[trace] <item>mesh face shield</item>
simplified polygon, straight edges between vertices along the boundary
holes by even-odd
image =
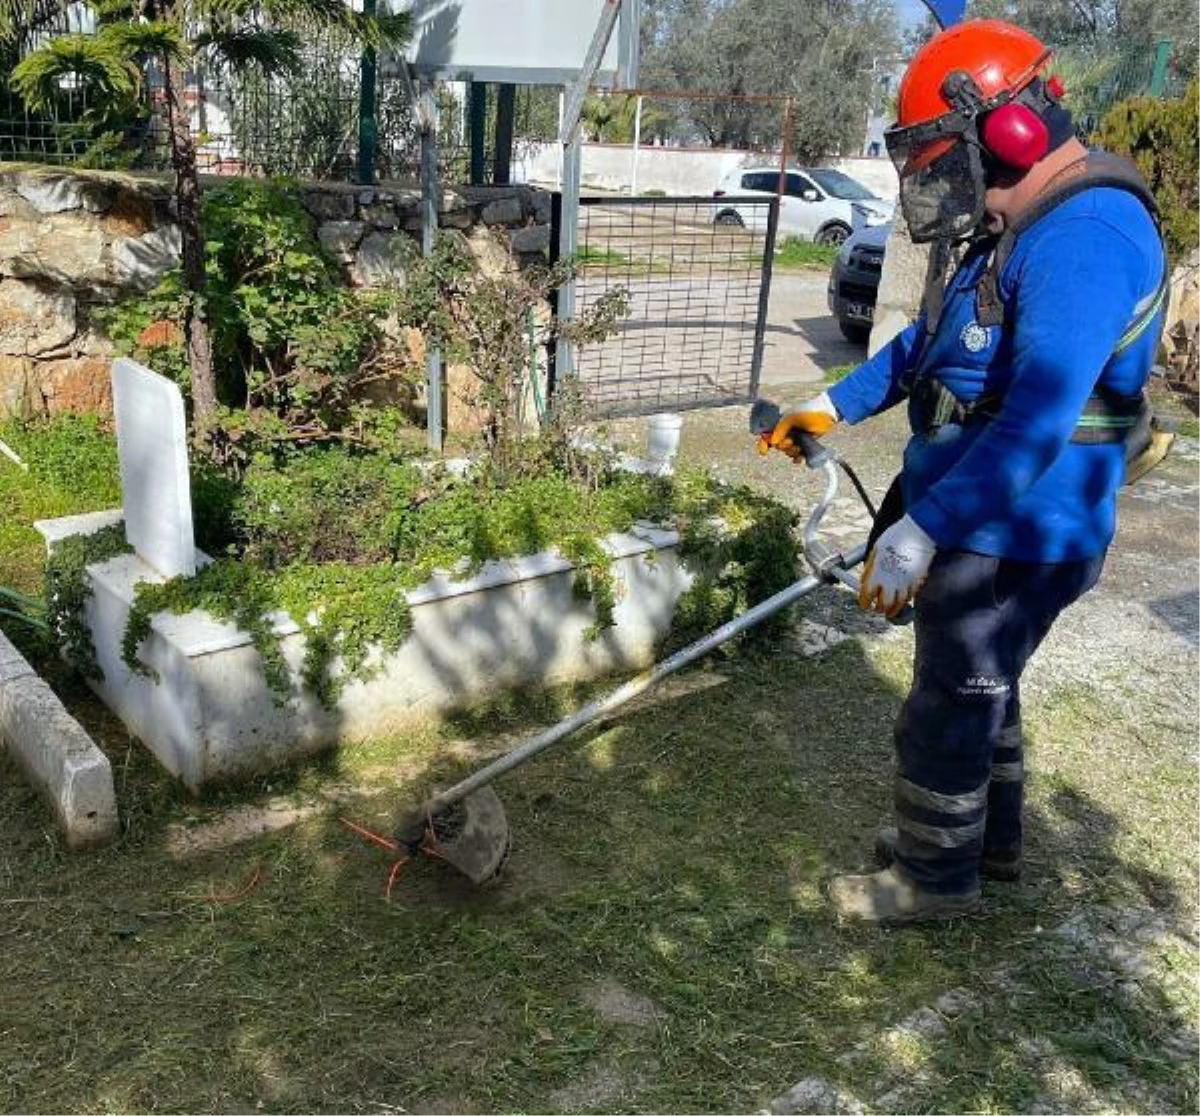
[[[984,169],[973,117],[955,111],[931,122],[906,128],[893,128],[884,135],[888,150],[900,176],[900,200],[912,241],[955,240],[970,236],[983,217],[986,186]]]

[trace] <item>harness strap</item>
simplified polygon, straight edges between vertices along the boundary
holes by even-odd
[[[991,249],[991,260],[976,289],[976,319],[982,327],[1003,326],[1005,310],[998,282],[1020,234],[1063,202],[1084,190],[1103,186],[1123,189],[1135,195],[1145,206],[1158,227],[1159,217],[1155,200],[1133,163],[1107,152],[1093,151],[1077,173],[1040,197],[997,238],[982,238],[972,247],[978,251]],[[1134,447],[1148,436],[1151,419],[1150,403],[1144,391],[1135,397],[1120,397],[1099,387],[1091,394],[1071,437],[1071,443],[1092,445],[1125,442]],[[939,380],[924,372],[922,359],[909,393],[918,407],[923,433],[947,424],[963,424],[975,418],[991,419],[999,412],[1002,396],[986,396],[966,404]],[[1119,338],[1111,356],[1118,355],[1138,340],[1157,318],[1169,294],[1170,272],[1164,248],[1162,274],[1159,285]]]
[[[1019,235],[1059,205],[1084,190],[1099,187],[1110,187],[1124,190],[1136,196],[1148,210],[1156,225],[1160,223],[1156,201],[1136,167],[1128,160],[1104,151],[1090,151],[1080,170],[1039,197],[997,238],[991,262],[976,290],[976,320],[984,327],[999,326],[1005,321],[1005,310],[999,287],[1000,277],[1012,253]]]
[[[1121,397],[1099,390],[1090,396],[1070,439],[1071,443],[1088,445],[1111,444],[1126,441],[1138,426],[1148,421],[1150,412],[1149,403],[1144,393],[1134,397]],[[999,413],[1003,401],[1001,396],[993,394],[968,403],[962,401],[940,381],[932,377],[925,377],[914,386],[912,397],[919,410],[921,433],[927,433],[945,425],[964,425],[974,420],[990,420]]]

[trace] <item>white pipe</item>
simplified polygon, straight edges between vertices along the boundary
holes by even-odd
[[[28,471],[28,465],[4,442],[0,439],[0,453],[11,460],[23,470]]]
[[[637,172],[643,102],[643,96],[638,95],[636,103],[630,181],[630,196],[637,196]]]

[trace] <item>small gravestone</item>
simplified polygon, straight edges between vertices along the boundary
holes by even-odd
[[[166,578],[196,573],[196,563],[187,450],[187,431],[183,400],[178,385],[129,359],[119,358],[113,361],[112,379],[126,538],[141,559]]]

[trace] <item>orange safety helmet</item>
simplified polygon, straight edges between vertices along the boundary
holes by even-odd
[[[980,134],[986,148],[996,147],[1002,161],[1029,166],[1045,153],[1044,127],[1035,111],[1015,102],[1017,97],[1047,68],[1053,52],[1031,33],[1001,20],[970,20],[941,31],[916,52],[901,81],[897,99],[897,122],[890,131],[893,146],[904,151],[904,162],[898,162],[902,177],[927,167],[963,138],[965,119],[988,114]],[[1052,78],[1049,91],[1056,100],[1062,90]],[[1005,105],[1011,105],[1019,112],[1003,114]]]

